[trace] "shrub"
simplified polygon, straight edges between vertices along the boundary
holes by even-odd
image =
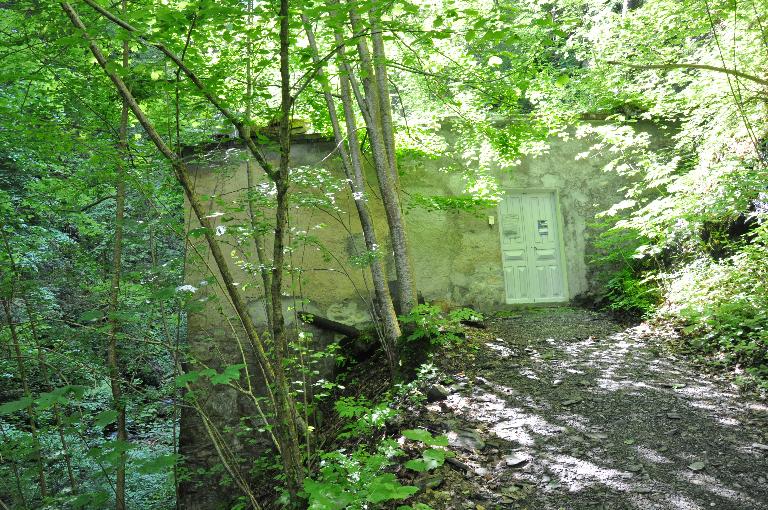
[[[441,345],[452,342],[458,342],[462,340],[464,329],[461,322],[467,320],[481,321],[483,317],[479,312],[466,308],[457,309],[446,314],[439,307],[429,304],[420,304],[413,308],[410,313],[399,317],[400,321],[406,326],[410,326],[412,331],[404,338],[408,343],[427,339],[432,345]]]

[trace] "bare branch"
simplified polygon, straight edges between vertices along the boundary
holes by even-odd
[[[640,70],[657,69],[665,70],[678,69],[697,69],[717,72],[745,79],[761,85],[768,86],[768,80],[734,69],[703,64],[672,63],[666,64],[633,64],[625,62],[613,61],[607,61],[608,64],[614,65],[618,65]]]

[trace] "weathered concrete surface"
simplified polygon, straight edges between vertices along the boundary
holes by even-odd
[[[466,195],[467,183],[461,175],[444,170],[456,161],[443,158],[400,161],[405,216],[418,289],[428,301],[438,301],[447,305],[472,305],[484,311],[504,306],[504,284],[499,243],[498,220],[492,227],[488,223],[488,216],[497,216],[496,208],[469,212],[430,211],[410,206],[408,196],[413,194],[451,196]],[[553,139],[547,153],[538,157],[523,158],[518,166],[491,167],[489,172],[505,188],[558,191],[562,218],[569,294],[571,298],[588,291],[594,283],[588,267],[588,260],[593,251],[590,223],[594,222],[595,214],[606,209],[623,198],[622,190],[627,184],[625,178],[603,169],[609,161],[593,157],[576,159],[595,142],[571,137],[568,141]],[[345,189],[334,196],[338,212],[326,208],[298,207],[291,210],[292,232],[313,235],[321,246],[299,246],[292,252],[293,264],[302,269],[302,294],[322,314],[330,313],[338,320],[344,320],[343,310],[349,308],[349,323],[360,322],[359,312],[368,309],[365,304],[370,286],[360,268],[349,264],[350,258],[363,246],[360,228],[349,192]],[[201,194],[218,196],[224,203],[211,200],[211,212],[219,211],[239,200],[247,184],[240,151],[230,149],[227,166],[201,169],[197,175],[197,188]],[[294,167],[320,165],[342,179],[332,142],[295,143],[292,158]],[[372,192],[368,195],[390,280],[395,278],[388,242],[385,215],[376,194]],[[368,169],[368,181],[375,187],[375,175]],[[251,294],[255,300],[260,293],[256,285]],[[314,189],[321,196],[326,190]],[[249,277],[240,272],[245,281]]]
[[[285,284],[284,308],[288,321],[296,324],[295,311],[304,310],[352,325],[368,322],[372,287],[365,268],[351,263],[364,246],[352,198],[345,185],[332,142],[296,140],[292,150],[292,169],[312,171],[321,167],[337,178],[293,188],[300,193],[290,212],[290,231],[287,263],[292,271]],[[406,222],[418,290],[426,300],[447,307],[469,305],[484,311],[506,307],[498,225],[488,225],[488,217],[498,215],[495,207],[473,213],[433,211],[409,207],[409,198],[412,194],[451,196],[465,195],[467,184],[461,174],[444,170],[456,161],[446,157],[433,159],[405,159],[400,161],[402,195]],[[623,177],[602,171],[607,161],[576,158],[594,142],[587,140],[553,140],[547,155],[524,159],[515,167],[491,167],[489,171],[506,187],[557,190],[560,196],[570,298],[589,290],[592,282],[587,263],[593,243],[588,226],[597,214],[622,198]],[[229,146],[208,154],[208,162],[196,165],[195,188],[203,196],[222,243],[228,247],[232,271],[248,299],[256,321],[264,325],[263,296],[252,242],[236,236],[242,228],[249,228],[245,203],[247,183],[243,151]],[[188,282],[199,289],[192,299],[201,300],[201,310],[189,314],[188,324],[190,353],[205,366],[217,368],[244,362],[257,374],[250,351],[226,296],[211,275],[219,276],[202,237],[190,238]],[[243,416],[257,416],[251,401],[234,390],[218,385],[203,401],[203,408],[236,454],[244,471],[266,445],[265,440],[246,447],[236,435]],[[185,408],[182,430],[182,450],[191,466],[215,466],[219,460],[196,413]],[[213,509],[233,491],[218,488],[210,476],[202,486],[193,480],[184,485],[184,509]],[[375,190],[375,174],[368,168],[369,201],[389,279],[395,279],[383,207]],[[268,182],[254,164],[255,182],[263,189],[269,189]],[[315,330],[321,345],[334,339]],[[272,213],[267,204],[261,212],[267,224]],[[258,419],[248,418],[244,426],[258,428]],[[188,227],[193,231],[199,224],[191,218]],[[320,204],[319,199],[332,199],[331,203]],[[273,251],[267,241],[267,254]]]

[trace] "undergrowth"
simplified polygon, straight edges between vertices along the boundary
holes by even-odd
[[[359,510],[373,508],[390,508],[398,510],[431,510],[428,505],[410,499],[420,491],[418,485],[411,485],[424,474],[442,466],[451,453],[447,448],[449,440],[444,436],[434,436],[428,430],[405,428],[403,418],[426,401],[426,388],[437,382],[445,382],[429,358],[444,349],[459,347],[465,337],[463,321],[482,321],[482,315],[472,310],[463,308],[446,313],[436,306],[424,304],[415,307],[411,313],[400,318],[408,331],[402,339],[402,349],[419,348],[425,352],[425,362],[417,366],[410,381],[397,383],[388,390],[376,395],[341,395],[333,403],[333,412],[341,424],[329,439],[329,445],[317,455],[317,468],[312,476],[305,481],[304,488],[311,510]]]
[[[607,234],[602,238],[609,253],[602,259],[604,279],[603,306],[612,311],[634,314],[649,319],[671,323],[680,330],[683,352],[703,358],[710,365],[735,371],[737,382],[747,386],[758,386],[768,389],[768,223],[762,222],[743,238],[726,243],[718,237],[716,251],[711,245],[712,237],[689,239],[687,256],[667,255],[671,260],[667,268],[648,254],[642,239],[635,237],[635,249],[631,249],[632,243],[621,244],[632,238],[631,232]],[[694,249],[689,246],[694,241],[699,243]]]

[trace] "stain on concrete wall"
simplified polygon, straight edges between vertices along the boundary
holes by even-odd
[[[464,196],[467,183],[460,174],[441,171],[452,163],[441,157],[400,160],[402,196],[410,246],[418,290],[426,300],[445,306],[472,306],[484,311],[505,308],[504,278],[501,260],[499,222],[489,226],[488,216],[497,217],[497,207],[471,212],[430,211],[409,205],[409,197],[418,192],[423,195]],[[298,190],[306,205],[297,204],[290,210],[290,248],[287,258],[290,273],[285,282],[284,312],[296,332],[296,311],[304,310],[355,326],[368,322],[372,289],[366,268],[357,263],[364,247],[360,228],[348,187],[335,194],[330,181]],[[552,139],[549,151],[542,156],[525,158],[515,167],[490,169],[504,188],[556,190],[559,195],[570,298],[589,291],[595,284],[587,263],[593,249],[589,226],[597,214],[623,198],[624,178],[603,170],[608,161],[594,158],[577,159],[577,155],[587,150],[594,141],[572,138],[568,140]],[[203,196],[222,243],[227,245],[233,272],[249,302],[256,322],[264,325],[263,294],[253,245],[242,232],[250,228],[245,203],[247,184],[244,151],[225,147],[207,153],[207,162],[195,164],[194,179],[197,192]],[[188,319],[189,343],[192,356],[215,368],[243,362],[243,336],[227,298],[211,275],[218,275],[202,237],[190,238],[187,282],[201,289],[192,299],[199,301],[199,310],[191,312]],[[201,388],[211,395],[202,406],[238,454],[246,452],[243,469],[269,444],[266,439],[249,446],[240,443],[235,430],[242,425],[241,417],[257,415],[248,399],[227,388]],[[331,141],[298,139],[292,146],[292,167],[310,171],[314,168],[324,168],[341,184],[345,184]],[[182,450],[193,466],[213,466],[219,462],[198,416],[187,408],[183,417]],[[375,189],[375,174],[370,168],[366,170],[369,186],[367,194],[390,281],[395,279],[384,211]],[[185,487],[184,509],[215,509],[214,502],[226,501],[228,490],[219,491],[209,482],[197,487],[192,479]],[[255,180],[260,189],[268,190],[270,185],[254,164]],[[312,331],[321,345],[334,341],[332,336],[318,330]],[[267,207],[261,213],[267,222],[272,212]],[[189,231],[199,226],[190,215]],[[245,425],[259,428],[256,422]]]

